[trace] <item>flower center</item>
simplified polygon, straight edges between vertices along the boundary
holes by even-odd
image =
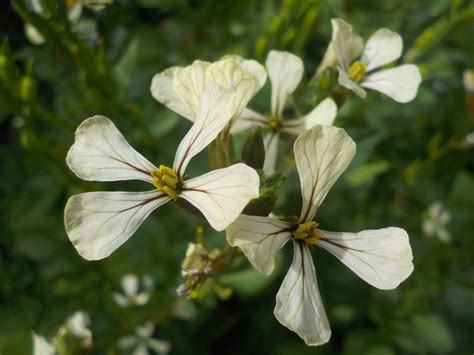
[[[292,232],[293,237],[297,240],[301,240],[309,244],[318,244],[319,240],[325,236],[322,233],[317,231],[316,228],[320,225],[313,221],[303,223],[299,224],[297,228]]]
[[[180,191],[179,186],[179,178],[174,170],[164,165],[160,165],[159,169],[150,171],[150,173],[153,178],[152,182],[155,187],[160,190],[164,192],[173,199],[178,196]]]
[[[366,66],[364,62],[360,61],[355,61],[350,67],[347,72],[348,76],[356,83],[359,83],[362,79],[366,72]]]
[[[268,121],[268,125],[270,129],[274,131],[278,131],[281,127],[281,122],[278,118],[274,117],[270,117]]]

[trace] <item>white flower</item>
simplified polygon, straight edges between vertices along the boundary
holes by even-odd
[[[253,60],[246,60],[239,56],[227,56],[213,63],[197,60],[187,67],[172,67],[154,76],[151,86],[152,96],[158,101],[187,119],[194,121],[197,115],[199,103],[205,87],[209,84],[213,84],[234,93],[238,96],[234,116],[239,116],[249,101],[260,89],[266,81],[265,69],[257,62]]]
[[[463,138],[462,145],[467,148],[472,147],[474,146],[474,131],[473,131],[469,133]]]
[[[302,117],[290,120],[283,120],[282,113],[288,98],[297,88],[302,79],[304,71],[303,63],[301,59],[292,53],[281,51],[270,51],[266,60],[266,66],[272,87],[271,102],[271,112],[270,116],[266,117],[250,109],[244,110],[232,129],[231,133],[236,133],[254,126],[259,126],[268,129],[268,133],[265,135],[264,140],[266,155],[263,169],[266,174],[270,174],[274,173],[277,160],[279,135],[282,133],[286,133],[297,136],[305,130],[310,128],[316,124],[322,124],[331,125],[336,117],[337,107],[334,101],[330,97],[323,101],[311,111]]]
[[[463,72],[463,84],[466,91],[469,95],[474,95],[474,70],[468,69]]]
[[[239,98],[234,94],[226,93],[215,86],[210,86],[203,94],[198,108],[195,122],[178,147],[172,168],[162,165],[158,168],[132,148],[115,126],[107,117],[95,116],[84,121],[76,131],[75,142],[69,151],[66,160],[69,167],[78,177],[88,181],[142,180],[154,186],[152,190],[144,192],[90,192],[72,196],[66,204],[64,216],[66,230],[69,238],[80,255],[88,260],[98,260],[108,256],[130,238],[150,213],[158,207],[173,199],[183,198],[196,207],[203,215],[214,229],[219,231],[224,229],[235,220],[250,200],[257,197],[259,192],[259,178],[255,170],[242,163],[219,169],[189,180],[184,180],[184,172],[192,157],[202,151],[219,133],[235,112],[235,101]]]
[[[392,227],[375,230],[367,230],[356,233],[344,233],[330,232],[318,229],[318,224],[312,221],[318,208],[332,186],[351,161],[355,153],[355,144],[343,129],[331,126],[317,125],[298,136],[293,147],[302,190],[302,209],[298,222],[294,224],[268,217],[242,215],[227,228],[227,240],[231,245],[240,247],[254,267],[266,276],[273,271],[275,254],[289,241],[293,241],[294,253],[293,262],[277,294],[274,312],[279,322],[297,333],[309,345],[325,344],[329,340],[331,332],[318,289],[315,270],[309,246],[317,245],[329,251],[366,282],[380,289],[393,289],[409,276],[413,270],[412,255],[407,233],[403,229]]]
[[[140,306],[147,304],[150,298],[152,292],[153,286],[153,282],[152,278],[148,275],[143,276],[142,281],[143,288],[141,292],[139,292],[139,288],[140,284],[138,277],[134,274],[125,274],[120,281],[123,293],[112,292],[112,296],[114,300],[120,307],[125,308],[133,305]]]
[[[171,348],[171,344],[167,341],[154,339],[152,337],[155,326],[149,322],[141,326],[138,326],[135,330],[135,334],[123,337],[118,340],[118,347],[122,350],[134,350],[130,353],[133,355],[145,355],[150,354],[149,349],[160,355],[164,355],[168,354]]]
[[[86,347],[90,347],[92,344],[92,333],[89,328],[90,324],[90,319],[88,314],[82,311],[77,311],[67,319],[65,324],[58,330],[58,336],[60,336],[69,333],[73,335],[77,339],[81,341],[82,346]]]
[[[385,28],[377,30],[368,40],[363,50],[362,38],[352,32],[352,26],[340,19],[332,19],[331,24],[333,29],[331,42],[323,60],[323,66],[319,67],[317,73],[330,66],[336,66],[339,73],[339,85],[351,90],[362,98],[366,98],[366,92],[363,88],[373,89],[382,93],[401,103],[405,103],[414,99],[417,93],[418,87],[421,82],[421,76],[417,66],[410,64],[405,64],[392,68],[377,71],[373,71],[400,58],[403,46],[400,35]]]
[[[33,355],[54,355],[56,352],[55,347],[42,336],[32,332],[33,342]]]
[[[442,241],[446,243],[451,241],[452,237],[446,226],[449,222],[451,218],[450,212],[445,209],[443,205],[440,201],[436,201],[430,205],[426,214],[422,222],[422,227],[425,234],[431,237],[436,236]]]

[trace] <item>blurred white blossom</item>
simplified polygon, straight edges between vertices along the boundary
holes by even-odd
[[[422,227],[425,234],[431,237],[438,237],[442,241],[446,243],[450,242],[452,238],[451,234],[447,228],[447,225],[451,219],[451,215],[449,211],[444,208],[443,202],[437,201],[431,204],[425,214],[424,218],[422,222]]]
[[[141,280],[141,286],[138,276],[134,274],[127,274],[122,277],[120,282],[122,289],[123,293],[113,292],[112,296],[114,300],[120,307],[125,308],[131,306],[142,306],[148,303],[153,289],[153,281],[150,275],[144,275]]]
[[[133,355],[149,355],[151,349],[153,354],[164,355],[168,354],[171,348],[170,342],[164,340],[160,340],[152,338],[155,327],[151,322],[146,323],[146,324],[136,327],[134,334],[132,335],[125,336],[119,339],[117,344],[119,349]]]
[[[46,340],[43,336],[39,335],[34,332],[32,332],[33,342],[33,355],[54,355],[56,351],[55,346]]]

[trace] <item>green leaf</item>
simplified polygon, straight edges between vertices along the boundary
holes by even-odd
[[[453,340],[448,328],[443,319],[434,314],[430,314],[426,315],[415,315],[412,320],[412,323],[414,332],[433,353],[445,353],[451,351],[453,348]]]
[[[265,156],[265,150],[264,146],[263,139],[260,127],[257,127],[253,134],[248,138],[243,147],[241,154],[241,160],[246,164],[255,169],[262,169],[263,167]]]
[[[286,176],[285,176],[280,173],[276,173],[267,178],[262,176],[263,174],[260,175],[261,179],[261,183],[259,193],[259,197],[250,201],[248,205],[245,208],[243,212],[245,214],[260,216],[267,216],[273,209],[275,205],[278,198],[278,192],[283,184],[286,180]]]
[[[352,170],[345,176],[350,184],[355,187],[370,183],[378,176],[383,173],[387,171],[390,167],[389,161],[384,160],[380,160],[380,161],[368,163],[362,165]]]
[[[123,96],[130,82],[131,76],[132,71],[136,63],[138,54],[139,43],[137,39],[133,39],[129,44],[113,69],[113,75],[114,79],[118,86],[118,91],[122,97]]]

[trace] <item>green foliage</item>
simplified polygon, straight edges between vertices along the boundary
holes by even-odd
[[[85,6],[80,18],[97,24],[98,37],[94,39],[69,20],[66,1],[43,0],[44,14],[33,11],[27,0],[12,0],[0,4],[0,166],[0,352],[5,355],[31,353],[31,329],[50,339],[73,312],[84,309],[91,317],[94,345],[81,353],[115,354],[117,340],[149,320],[156,325],[155,337],[172,342],[172,354],[251,353],[282,354],[457,354],[473,352],[474,290],[472,255],[474,248],[474,149],[466,145],[463,138],[474,129],[473,97],[462,86],[462,73],[474,64],[474,2],[467,0],[421,2],[413,1],[320,1],[270,0],[216,1],[160,0],[116,1],[98,13]],[[290,113],[304,114],[331,92],[338,80],[331,71],[323,72],[317,84],[311,80],[331,37],[330,18],[345,18],[365,39],[382,26],[401,33],[404,43],[403,62],[416,62],[424,79],[415,100],[404,106],[371,91],[366,100],[332,93],[340,106],[335,125],[345,128],[357,144],[357,154],[348,171],[341,177],[318,210],[317,220],[325,230],[351,231],[395,225],[407,229],[413,250],[415,271],[396,291],[382,291],[370,288],[325,251],[313,250],[319,286],[333,331],[329,344],[311,349],[274,319],[273,312],[276,292],[290,264],[291,250],[283,252],[271,277],[259,276],[237,250],[226,246],[225,235],[206,229],[202,236],[208,249],[219,248],[229,259],[215,278],[219,283],[214,293],[221,296],[191,301],[176,297],[174,290],[184,281],[179,272],[188,242],[193,242],[200,219],[171,203],[152,215],[123,247],[104,261],[84,262],[77,254],[64,232],[63,209],[69,196],[86,191],[112,190],[139,191],[142,183],[120,182],[109,184],[86,182],[75,177],[65,165],[65,156],[73,140],[75,128],[86,118],[99,113],[110,117],[134,147],[153,162],[171,166],[178,143],[192,124],[153,100],[149,89],[153,75],[171,66],[190,64],[194,59],[215,60],[226,54],[239,54],[263,62],[269,49],[289,50],[302,57],[305,65],[304,80],[291,100],[300,112],[289,106]],[[282,173],[261,177],[260,196],[247,206],[245,213],[264,216],[271,212],[295,213],[301,207],[299,183],[292,155],[293,137],[284,137],[279,163]],[[150,273],[155,285],[148,305],[120,308],[112,298],[112,292],[119,292],[121,276],[131,272],[141,276]],[[426,234],[421,226],[430,204],[441,200],[452,215],[447,227],[452,236],[450,244]],[[225,167],[236,160],[231,143],[218,137],[208,149],[210,168]],[[245,143],[236,135],[236,146],[243,147],[242,160],[259,169],[262,165],[261,133],[257,130]],[[271,99],[268,83],[249,105],[263,113]],[[33,45],[25,35],[25,23],[31,24],[44,36],[45,44]],[[189,167],[190,177],[208,168],[204,152]]]

